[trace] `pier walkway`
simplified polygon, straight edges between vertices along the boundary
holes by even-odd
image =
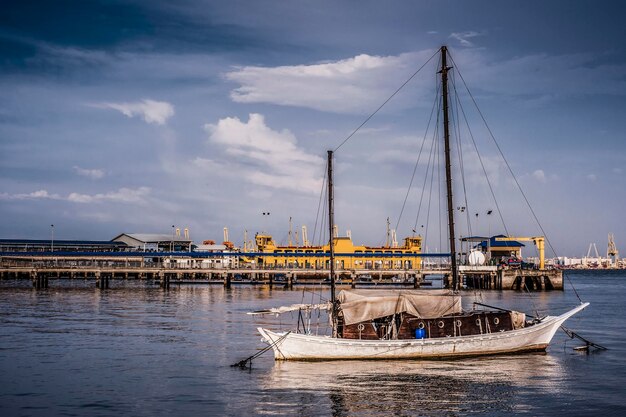
[[[50,279],[93,279],[98,288],[108,288],[110,280],[119,279],[125,280],[132,279],[158,282],[164,289],[173,284],[219,284],[228,287],[234,284],[263,284],[291,288],[295,285],[329,285],[329,269],[306,268],[302,266],[287,268],[261,268],[248,265],[242,266],[200,267],[196,264],[181,262],[189,257],[187,253],[179,253],[175,256],[164,256],[158,253],[139,256],[122,252],[105,254],[20,254],[0,255],[0,279],[31,279],[35,288],[47,288]],[[501,290],[563,290],[562,270],[537,270],[501,269],[494,266],[460,266],[459,271],[465,288]],[[425,285],[432,285],[433,276],[442,279],[444,287],[449,285],[450,270],[445,266],[426,266],[418,269],[336,269],[337,285],[362,286],[385,286],[392,285],[418,288]]]

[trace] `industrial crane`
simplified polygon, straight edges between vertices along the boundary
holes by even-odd
[[[614,257],[615,266],[619,260],[619,253],[616,247],[616,245],[614,239],[613,233],[609,233],[608,236],[608,242],[607,257],[612,258],[610,257]]]
[[[536,237],[497,237],[496,240],[499,241],[532,241],[535,245],[539,253],[539,269],[545,269],[545,238],[541,236]]]

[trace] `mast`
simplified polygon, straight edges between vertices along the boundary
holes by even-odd
[[[329,217],[328,221],[329,231],[329,247],[330,269],[331,299],[332,306],[333,326],[335,332],[336,327],[335,325],[336,321],[337,306],[335,285],[335,281],[334,236],[333,230],[334,228],[334,204],[333,181],[332,163],[333,151],[328,149],[328,163],[327,161],[328,169],[328,213]]]
[[[457,267],[455,242],[454,219],[454,214],[452,192],[451,165],[450,148],[449,116],[448,111],[448,70],[452,68],[447,66],[447,46],[441,46],[441,61],[442,65],[440,71],[442,79],[443,120],[444,126],[444,139],[445,167],[447,195],[448,218],[449,230],[449,240],[451,260],[452,284],[453,290],[457,290],[459,286]]]

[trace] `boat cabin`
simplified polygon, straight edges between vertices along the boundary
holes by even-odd
[[[504,311],[474,311],[470,313],[463,312],[461,306],[461,297],[448,290],[405,290],[401,291],[369,290],[343,290],[339,294],[340,309],[338,315],[338,336],[345,339],[376,340],[423,339],[485,334],[518,329],[526,326],[524,313]]]

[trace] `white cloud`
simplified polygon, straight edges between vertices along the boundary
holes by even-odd
[[[276,131],[267,126],[263,116],[259,114],[250,114],[248,122],[243,122],[236,117],[221,119],[215,124],[206,124],[205,128],[209,134],[210,141],[222,147],[227,154],[235,157],[232,169],[251,183],[277,189],[284,189],[312,193],[316,193],[320,191],[322,181],[321,177],[324,163],[322,158],[308,153],[298,146],[296,137],[288,130]],[[217,163],[210,160],[195,160],[199,164],[213,166]]]
[[[75,193],[71,193],[64,197],[57,194],[52,194],[45,190],[40,190],[29,193],[20,193],[16,194],[0,193],[0,199],[5,200],[32,200],[36,199],[49,200],[62,200],[77,203],[92,203],[106,201],[128,203],[145,203],[145,198],[150,194],[151,189],[147,187],[140,187],[136,189],[120,188],[119,190],[107,193],[101,193],[92,195],[88,194]]]
[[[367,113],[373,111],[387,98],[422,64],[432,55],[434,51],[423,51],[414,53],[407,53],[396,56],[374,56],[363,54],[335,62],[321,63],[309,65],[282,66],[273,68],[252,66],[238,68],[226,74],[226,79],[241,84],[231,92],[231,97],[235,102],[250,103],[264,102],[290,106],[298,106],[339,113]],[[430,77],[424,77],[419,80],[414,80],[413,87],[418,83],[429,85]]]
[[[458,40],[461,45],[465,47],[473,47],[474,45],[469,39],[484,35],[482,33],[474,31],[467,31],[465,32],[456,32],[451,34],[450,37],[451,38]]]
[[[546,176],[543,170],[540,169],[533,171],[532,175],[538,182],[542,183],[546,183]]]
[[[82,168],[78,166],[74,166],[73,168],[76,173],[81,176],[87,177],[93,179],[99,179],[103,178],[105,174],[103,170],[99,169],[88,169]]]
[[[144,99],[138,102],[124,103],[110,103],[112,102],[97,103],[92,105],[93,107],[102,108],[108,108],[116,110],[129,117],[133,117],[137,116],[142,118],[146,123],[164,125],[170,117],[174,116],[174,108],[169,102],[157,101],[148,99]]]
[[[618,167],[614,168],[613,167],[612,172],[615,174],[622,174],[623,170],[622,168],[616,168]]]
[[[433,49],[390,56],[375,56],[364,54],[337,61],[303,65],[272,67],[249,66],[236,68],[225,74],[225,79],[240,84],[230,92],[232,100],[243,103],[268,103],[289,106],[304,107],[327,112],[367,114],[375,110],[418,68],[434,53]],[[477,48],[463,48],[453,50],[454,66],[462,72],[464,78],[475,92],[516,95],[528,102],[543,104],[561,95],[599,94],[626,95],[626,64],[598,64],[598,54],[576,54],[551,56],[546,54],[517,56],[507,60],[496,60],[488,50]],[[389,106],[407,107],[416,103],[430,105],[432,97],[423,94],[431,85],[432,77],[417,77],[411,81],[408,95],[405,90],[393,99]],[[468,40],[485,34],[478,32],[470,31],[450,34],[467,47],[473,44]],[[424,68],[424,72],[434,72],[436,63],[430,68]],[[607,83],[597,83],[598,76],[607,79]]]
[[[127,203],[145,203],[145,197],[149,195],[152,190],[148,187],[140,187],[136,189],[120,188],[119,190],[103,194],[99,193],[94,195],[77,193],[70,193],[67,198],[68,201],[79,203],[92,203],[104,201]]]
[[[39,190],[29,193],[20,193],[14,194],[4,193],[0,193],[0,199],[5,200],[19,200],[40,199],[44,199],[59,200],[63,198],[56,194],[51,194],[46,190]]]
[[[586,177],[588,180],[593,182],[597,180],[597,176],[594,174],[588,174]]]

